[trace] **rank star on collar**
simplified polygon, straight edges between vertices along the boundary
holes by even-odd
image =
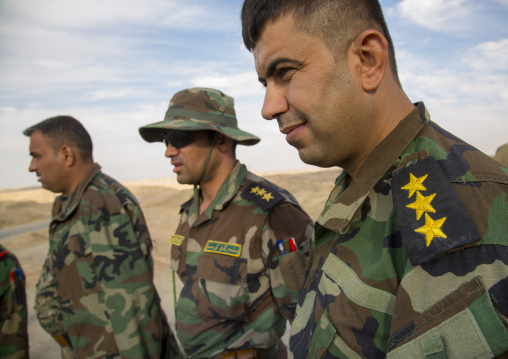
[[[422,185],[424,184],[423,183],[429,174],[427,174],[424,176],[418,178],[416,177],[411,173],[410,174],[410,182],[401,189],[407,190],[409,191],[408,198],[411,198],[416,191],[426,191],[426,187]]]
[[[408,208],[416,210],[417,220],[419,220],[423,214],[428,212],[432,213],[436,213],[436,211],[431,204],[432,201],[436,195],[436,193],[433,194],[429,196],[423,196],[418,190],[417,193],[416,191],[417,195],[416,201],[405,206]]]
[[[274,198],[271,192],[267,192],[264,188],[259,188],[261,187],[257,186],[253,188],[252,188],[250,192],[251,193],[255,194],[261,197],[268,202],[272,199]]]
[[[264,194],[262,198],[268,202],[272,199],[274,198],[271,193],[272,192],[267,192],[269,193]]]
[[[425,225],[415,230],[415,232],[421,233],[425,235],[426,239],[426,246],[428,247],[432,241],[436,237],[443,238],[447,238],[446,234],[441,230],[441,226],[442,227],[447,217],[444,217],[438,220],[434,220],[425,212]]]
[[[260,206],[262,210],[267,211],[276,206],[282,201],[284,200],[284,196],[278,191],[277,187],[273,187],[268,185],[261,184],[258,182],[251,182],[242,192],[241,196],[254,202],[259,206]]]

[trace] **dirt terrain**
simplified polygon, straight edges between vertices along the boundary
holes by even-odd
[[[35,287],[48,247],[47,225],[50,219],[51,205],[56,195],[40,188],[21,188],[0,191],[0,242],[19,258],[27,279],[27,298],[29,314],[29,327],[30,357],[37,359],[50,359],[59,358],[59,350],[57,344],[39,326],[33,308]],[[192,196],[192,186],[179,185],[174,178],[126,182],[123,183],[138,199],[147,220],[154,247],[153,254],[155,266],[155,278],[157,289],[161,297],[164,309],[171,323],[173,319],[173,293],[168,253],[170,248],[169,237],[177,227],[180,204],[184,202]],[[259,174],[291,192],[303,208],[314,220],[318,217],[341,169],[313,170]],[[177,282],[177,293],[180,286]]]

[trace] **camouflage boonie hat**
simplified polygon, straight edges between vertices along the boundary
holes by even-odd
[[[178,92],[172,97],[165,115],[164,121],[158,122],[140,127],[139,132],[142,138],[148,142],[152,142],[163,141],[164,133],[169,130],[187,130],[192,131],[207,130],[211,130],[219,132],[243,145],[253,145],[261,141],[258,137],[245,131],[239,129],[234,108],[234,102],[233,98],[218,90],[207,88],[194,88],[182,90]]]

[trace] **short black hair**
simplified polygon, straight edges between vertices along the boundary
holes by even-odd
[[[79,154],[84,162],[93,162],[93,146],[91,138],[84,126],[77,120],[70,116],[55,116],[42,121],[24,130],[23,134],[29,137],[36,131],[40,131],[45,136],[49,139],[55,152],[56,152],[65,144],[66,144],[74,148]]]
[[[400,86],[393,43],[380,4],[378,0],[245,0],[241,12],[242,31],[243,41],[246,47],[250,52],[254,49],[266,24],[270,21],[274,22],[284,16],[293,16],[302,31],[311,35],[321,37],[336,58],[341,51],[345,53],[346,49],[362,31],[372,28],[382,33],[387,40],[389,48],[389,65],[396,80]]]

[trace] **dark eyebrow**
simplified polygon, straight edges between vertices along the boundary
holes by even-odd
[[[266,83],[266,79],[272,77],[273,75],[276,71],[280,64],[286,63],[291,64],[298,66],[302,65],[301,64],[300,62],[289,58],[281,57],[282,58],[277,58],[271,61],[268,66],[265,72],[265,78],[259,77],[258,76],[258,81],[262,83]]]

